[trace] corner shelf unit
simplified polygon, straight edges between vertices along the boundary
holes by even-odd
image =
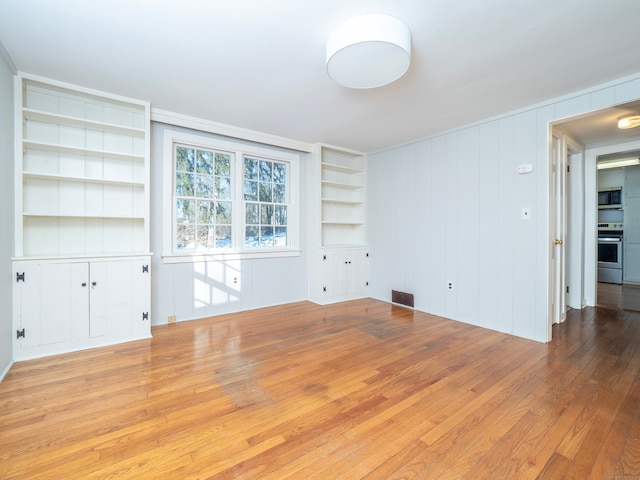
[[[21,73],[16,80],[16,236],[15,257],[20,258],[53,258],[74,255],[136,255],[149,253],[149,110],[149,103],[95,91]]]
[[[320,161],[320,170],[321,246],[342,246],[365,245],[366,241],[365,228],[365,156],[360,153],[322,145],[317,148]]]

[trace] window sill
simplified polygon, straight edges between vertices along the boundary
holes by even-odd
[[[267,258],[273,258],[296,257],[300,256],[302,251],[298,249],[287,249],[285,250],[266,251],[264,250],[259,251],[243,252],[213,253],[207,254],[199,253],[177,254],[166,254],[161,256],[162,260],[164,264],[188,263],[193,263],[211,261],[224,261]]]

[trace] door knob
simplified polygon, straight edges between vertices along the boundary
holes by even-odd
[[[563,241],[560,239],[555,239],[554,242],[555,245],[559,245],[563,244]]]

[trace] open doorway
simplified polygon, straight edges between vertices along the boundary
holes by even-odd
[[[598,263],[596,304],[600,307],[628,310],[640,310],[640,150],[625,150],[597,156],[598,224],[598,248],[597,259]]]
[[[617,119],[627,113],[640,112],[640,102],[633,102],[558,122],[552,126],[556,132],[560,131],[575,142],[575,148],[567,150],[568,162],[571,172],[568,176],[566,194],[568,200],[565,205],[567,222],[567,236],[565,240],[566,272],[566,285],[560,286],[568,289],[573,298],[571,302],[578,308],[594,306],[600,302],[611,303],[618,297],[618,305],[622,308],[627,308],[631,303],[622,301],[624,286],[632,283],[628,277],[616,291],[598,281],[598,223],[601,218],[598,214],[598,176],[597,163],[599,157],[606,159],[613,155],[640,149],[640,128],[625,130],[617,129]],[[632,247],[623,258],[631,262],[636,254],[640,263],[640,242],[638,248]],[[628,298],[639,298],[634,288],[627,288]],[[567,293],[567,304],[570,305],[569,293]]]

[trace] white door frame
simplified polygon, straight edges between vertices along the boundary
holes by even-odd
[[[567,284],[570,288],[566,298],[567,306],[579,310],[585,306],[584,295],[584,255],[585,235],[592,234],[592,230],[585,231],[585,202],[584,145],[568,142],[568,164],[570,168],[567,184],[567,242],[566,262]]]

